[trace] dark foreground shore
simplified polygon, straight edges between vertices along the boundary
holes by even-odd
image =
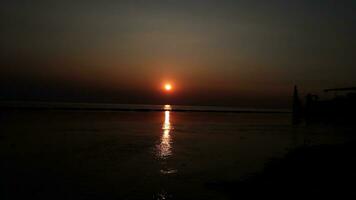
[[[311,197],[316,198],[328,198],[343,199],[352,197],[356,197],[356,142],[350,142],[345,144],[331,145],[305,146],[296,149],[289,152],[284,158],[273,160],[267,163],[264,170],[260,173],[251,176],[239,181],[224,181],[207,183],[208,188],[219,191],[226,194],[233,199],[244,196],[248,197],[281,198],[307,198]]]

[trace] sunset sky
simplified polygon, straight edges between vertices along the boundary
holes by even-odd
[[[6,0],[0,2],[0,100],[61,101],[158,104],[229,105],[257,107],[289,107],[293,85],[296,84],[305,91],[316,91],[326,88],[356,86],[356,68],[355,64],[356,42],[356,0],[309,0],[281,1],[251,0],[246,1],[230,0],[168,0],[156,1],[138,0],[116,1],[43,1]],[[173,85],[172,91],[168,94],[161,89],[166,82]]]

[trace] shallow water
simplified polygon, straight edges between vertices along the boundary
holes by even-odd
[[[349,137],[346,130],[330,126],[292,126],[289,114],[218,113],[178,112],[166,111],[156,112],[11,112],[1,113],[0,153],[1,159],[0,173],[1,195],[6,198],[21,197],[43,199],[206,199],[226,199],[225,194],[207,189],[206,184],[217,181],[239,180],[262,170],[264,165],[268,160],[285,155],[288,150],[304,145],[345,142]]]

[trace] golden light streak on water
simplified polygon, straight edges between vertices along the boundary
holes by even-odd
[[[164,112],[165,114],[164,122],[162,128],[163,132],[161,137],[161,141],[158,147],[158,157],[164,159],[172,155],[171,138],[170,133],[171,129],[170,118],[170,111],[167,110]]]

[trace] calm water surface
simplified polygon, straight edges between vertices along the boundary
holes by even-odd
[[[205,184],[212,182],[238,180],[260,171],[268,160],[285,155],[288,150],[303,145],[345,142],[346,136],[337,128],[325,126],[291,126],[290,114],[278,114],[173,112],[167,107],[166,111],[158,112],[1,112],[0,154],[1,158],[0,174],[1,194],[6,199],[17,197],[34,197],[38,199],[204,199],[223,199],[227,198],[224,194],[208,189]]]

